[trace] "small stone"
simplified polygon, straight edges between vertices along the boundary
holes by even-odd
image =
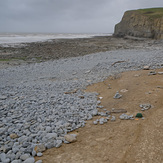
[[[14,160],[10,163],[21,163],[23,161],[19,160]]]
[[[117,91],[114,97],[114,99],[119,99],[123,96],[121,95],[120,95],[118,91]]]
[[[108,85],[108,89],[111,89],[111,85],[109,83]]]
[[[159,75],[163,75],[163,72],[158,72]]]
[[[144,65],[143,70],[149,70],[150,68],[150,66],[145,66]]]
[[[16,154],[19,150],[19,148],[17,147],[12,147],[13,154],[14,152]]]
[[[91,120],[93,118],[92,115],[89,114],[87,118],[87,120]]]
[[[94,116],[98,114],[98,110],[96,108],[94,111],[93,109],[92,115]]]
[[[115,116],[112,116],[111,121],[115,121],[116,120]]]
[[[105,107],[103,106],[102,106],[99,105],[96,107],[101,109]]]
[[[20,159],[24,161],[29,158],[30,158],[30,155],[28,154],[24,154],[20,156]]]
[[[3,135],[6,130],[6,128],[0,128],[0,135]]]
[[[133,115],[122,114],[122,116],[121,114],[119,118],[122,120],[126,120],[133,119]]]
[[[86,71],[85,70],[85,74],[90,73],[92,71],[90,70]]]
[[[41,160],[39,160],[34,163],[42,163],[44,161]]]
[[[100,104],[102,102],[99,100],[98,99],[97,104]]]
[[[39,157],[41,157],[43,154],[40,152],[38,152],[37,155]]]
[[[113,107],[111,113],[126,113],[127,111],[128,110],[122,109],[115,109]]]
[[[47,149],[49,149],[55,147],[55,142],[50,142],[52,141],[48,142],[45,144],[45,145]]]
[[[147,74],[150,75],[156,75],[156,72],[155,71],[151,71]]]
[[[127,89],[123,89],[121,90],[119,91],[123,93],[125,93],[129,91]]]
[[[105,123],[102,121],[100,121],[99,124],[102,125]]]
[[[136,116],[138,118],[142,118],[143,117],[142,113],[137,113]]]
[[[35,161],[36,160],[32,157],[27,159],[22,163],[34,163]]]
[[[34,149],[36,152],[36,153],[40,152],[44,152],[46,149],[44,144],[39,144],[38,146],[37,144],[34,148]]]
[[[0,160],[3,162],[6,158],[6,154],[5,153],[1,153],[0,156]]]
[[[151,108],[151,104],[142,104],[139,106],[143,109],[141,109],[142,111],[147,110]]]
[[[100,118],[99,120],[99,124],[102,124],[100,125],[104,124],[105,120],[104,118]]]
[[[96,125],[99,123],[97,121],[93,121],[93,124]]]
[[[20,157],[23,153],[19,151],[19,152],[16,153],[15,159],[19,159]]]
[[[163,86],[157,86],[157,88],[163,89]]]
[[[10,138],[13,139],[19,138],[18,137],[18,135],[14,133],[12,133],[11,135],[10,133]]]
[[[64,136],[65,140],[71,143],[75,142],[76,141],[77,141],[76,137],[78,136],[75,134],[69,134]]]
[[[99,97],[100,100],[104,98],[103,97]]]
[[[7,96],[0,96],[0,100],[6,100],[7,98]]]
[[[48,127],[47,125],[46,130],[47,133],[52,131],[52,129],[49,125]]]
[[[36,151],[34,150],[33,149],[32,154],[33,157],[36,156]]]
[[[57,140],[56,143],[56,148],[59,148],[62,144],[62,140]]]
[[[12,162],[15,158],[17,156],[13,153],[11,152],[13,151],[9,151],[7,154],[7,158],[9,158]]]
[[[47,139],[55,139],[57,136],[57,134],[55,133],[47,133],[45,137]]]
[[[11,162],[9,158],[8,158],[4,160],[3,159],[3,163],[10,163]]]

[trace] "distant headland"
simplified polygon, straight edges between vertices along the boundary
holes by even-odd
[[[115,25],[114,36],[121,37],[130,36],[148,38],[159,39],[163,39],[163,8],[149,8],[147,9],[142,9],[127,11],[125,12],[121,22]]]

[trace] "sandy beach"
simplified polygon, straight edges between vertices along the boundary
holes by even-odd
[[[73,133],[77,134],[77,142],[70,144],[64,145],[58,149],[55,148],[47,150],[41,158],[43,162],[54,163],[62,162],[81,163],[99,162],[116,163],[129,163],[133,162],[138,163],[143,163],[154,162],[159,163],[163,161],[163,152],[162,154],[163,146],[162,142],[163,138],[163,120],[162,116],[163,112],[163,103],[162,99],[163,95],[163,75],[147,75],[151,70],[143,70],[137,71],[127,72],[123,73],[118,76],[112,76],[104,81],[87,87],[86,91],[91,92],[95,92],[94,91],[99,93],[99,97],[103,97],[100,105],[104,106],[104,108],[98,110],[102,111],[105,109],[109,111],[113,110],[110,108],[120,109],[124,108],[127,112],[126,115],[132,115],[136,116],[137,113],[142,112],[144,119],[140,118],[136,118],[132,120],[120,120],[119,117],[122,113],[111,113],[118,119],[114,122],[110,121],[103,125],[94,125],[93,122],[96,118],[102,118],[96,115],[92,120],[88,121],[85,127],[80,129],[75,130]],[[139,104],[150,103],[152,106],[152,108],[146,111],[141,111]],[[114,94],[118,89],[122,95],[123,95],[121,99],[113,99]],[[162,72],[163,68],[155,71],[158,72]],[[107,88],[110,83],[110,89]]]
[[[6,158],[12,161],[14,160],[23,161],[24,157],[43,161],[43,163],[89,163],[93,162],[122,163],[159,163],[163,162],[163,120],[162,116],[163,112],[163,104],[162,100],[163,92],[163,44],[162,40],[140,39],[133,38],[128,39],[109,37],[99,37],[76,39],[58,39],[48,42],[25,43],[24,45],[12,47],[0,47],[0,101],[1,113],[0,122],[1,146],[0,150]],[[68,144],[64,137],[67,134],[74,134],[78,137],[76,142]],[[36,148],[40,143],[46,150],[37,151]],[[132,117],[126,120],[119,118],[122,114]],[[143,118],[136,118],[136,113],[142,113]],[[117,99],[114,98],[117,90],[121,96]],[[144,105],[151,106],[147,109],[141,110]],[[103,124],[99,124],[102,118]],[[95,120],[98,124],[93,124]]]

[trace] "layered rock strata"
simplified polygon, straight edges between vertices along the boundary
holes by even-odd
[[[146,9],[138,10],[126,11],[120,23],[118,23],[115,27],[114,35],[119,37],[123,37],[127,35],[137,37],[151,38],[158,39],[163,39],[163,8],[154,9]]]

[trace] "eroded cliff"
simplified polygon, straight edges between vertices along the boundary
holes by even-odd
[[[153,8],[151,9],[143,9],[127,11],[125,12],[123,17],[120,23],[118,23],[115,27],[114,35],[119,37],[123,37],[127,35],[137,37],[141,37],[159,39],[163,39],[163,8]]]

